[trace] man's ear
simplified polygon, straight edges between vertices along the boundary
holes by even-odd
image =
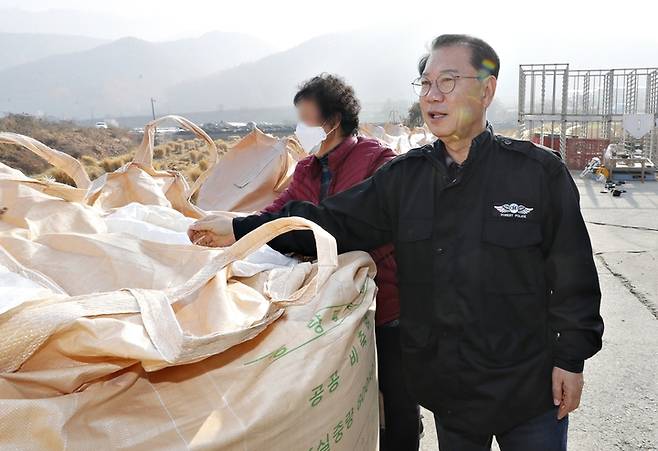
[[[493,101],[495,94],[497,86],[497,80],[495,76],[490,76],[484,83],[483,91],[482,96],[482,100],[485,108],[489,107]]]

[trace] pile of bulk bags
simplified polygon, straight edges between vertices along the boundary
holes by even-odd
[[[277,138],[266,134],[256,128],[242,139],[227,152],[216,166],[209,174],[208,179],[200,189],[197,204],[205,210],[216,210],[248,213],[261,210],[271,204],[287,187],[292,177],[297,161],[307,156],[299,144],[293,138]]]
[[[155,171],[152,164],[152,136],[156,122],[149,124],[134,162],[91,182],[77,161],[27,137],[0,132],[0,142],[13,143],[38,154],[70,175],[78,187],[28,177],[0,163],[0,445],[0,449],[43,450],[133,449],[284,450],[375,450],[378,442],[378,402],[374,334],[375,266],[368,254],[356,251],[337,256],[335,240],[315,224],[295,217],[270,222],[224,250],[191,245],[185,234],[188,225],[206,212],[189,201],[208,175],[191,186],[176,171]],[[281,255],[264,245],[275,236],[294,229],[312,229],[317,242],[318,260],[313,264]],[[214,150],[212,140],[188,120],[173,118],[195,132]]]
[[[401,154],[405,153],[414,148],[421,147],[427,144],[433,143],[436,139],[426,127],[416,127],[412,129],[404,125],[387,123],[382,126],[373,124],[362,124],[359,128],[359,134],[366,137],[377,139],[397,153]]]

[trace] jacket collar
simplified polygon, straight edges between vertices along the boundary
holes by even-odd
[[[332,172],[336,172],[336,169],[340,167],[344,161],[349,155],[354,148],[358,141],[356,136],[351,135],[347,137],[337,146],[327,154],[319,158],[315,155],[313,162],[316,167],[320,167],[320,159],[327,159],[329,167]]]
[[[484,132],[482,132],[472,140],[468,157],[461,166],[470,166],[474,161],[478,160],[484,149],[490,145],[494,137],[494,133],[492,125],[488,122],[487,123]],[[446,160],[448,154],[442,141],[437,139],[434,143],[433,152],[443,166],[447,168]]]

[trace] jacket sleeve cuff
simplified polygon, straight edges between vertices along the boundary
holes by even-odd
[[[232,224],[234,236],[236,241],[240,239],[247,234],[257,228],[268,221],[259,215],[251,215],[249,216],[241,217],[237,217],[233,219]]]
[[[584,369],[584,360],[569,360],[556,358],[554,361],[554,366],[573,373],[582,373]]]

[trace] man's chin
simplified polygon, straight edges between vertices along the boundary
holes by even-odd
[[[453,127],[439,126],[433,126],[429,123],[428,127],[431,133],[435,136],[440,139],[449,139],[455,135],[455,130]]]

